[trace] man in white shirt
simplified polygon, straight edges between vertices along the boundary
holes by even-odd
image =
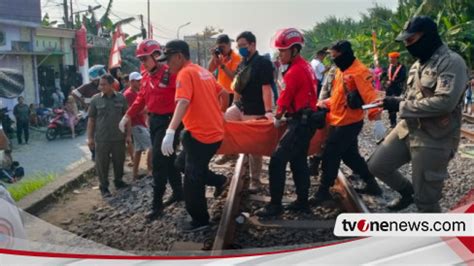
[[[326,72],[326,68],[323,63],[324,59],[326,56],[327,52],[327,48],[324,48],[316,52],[315,58],[311,61],[311,65],[318,81],[318,97],[321,91],[324,74]]]

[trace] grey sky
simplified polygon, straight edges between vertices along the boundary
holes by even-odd
[[[196,0],[192,1],[176,0],[171,1],[151,0],[151,21],[155,28],[154,32],[156,39],[164,43],[170,39],[176,38],[176,33],[178,26],[190,21],[191,24],[181,29],[180,36],[193,34],[201,31],[208,25],[223,29],[231,38],[235,38],[239,33],[245,30],[251,30],[257,37],[257,47],[262,52],[271,52],[270,41],[276,30],[287,27],[295,27],[301,29],[309,29],[318,22],[329,16],[359,18],[361,14],[376,3],[395,10],[399,1],[395,0],[363,1],[359,0],[335,0],[331,1],[325,0],[256,0],[252,1],[248,0],[232,1],[228,0],[212,1]],[[143,14],[146,21],[146,0],[114,0],[113,9],[114,14],[111,18],[115,21],[119,19],[115,16],[123,18]],[[59,19],[62,15],[62,6],[53,6],[61,0],[42,0],[43,12],[47,12],[55,19]],[[90,5],[102,4],[105,8],[108,0],[72,0],[74,10],[83,9]],[[140,22],[136,20],[132,25],[123,28],[129,35],[139,33]],[[99,9],[97,15],[102,15],[105,9]]]

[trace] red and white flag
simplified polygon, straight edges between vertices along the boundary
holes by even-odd
[[[122,31],[120,26],[117,26],[115,31],[113,35],[112,46],[109,58],[109,69],[120,67],[122,62],[121,57],[120,51],[126,47],[125,40],[125,36]]]

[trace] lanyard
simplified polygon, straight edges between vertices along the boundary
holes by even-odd
[[[393,75],[392,77],[392,66],[394,65],[390,64],[388,74],[389,77],[388,77],[391,82],[393,82],[397,76],[402,66],[400,63],[396,70],[394,74]]]

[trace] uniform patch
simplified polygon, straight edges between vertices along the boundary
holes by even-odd
[[[441,74],[439,78],[441,88],[449,88],[452,84],[454,81],[455,75],[450,73],[444,73],[446,74]]]

